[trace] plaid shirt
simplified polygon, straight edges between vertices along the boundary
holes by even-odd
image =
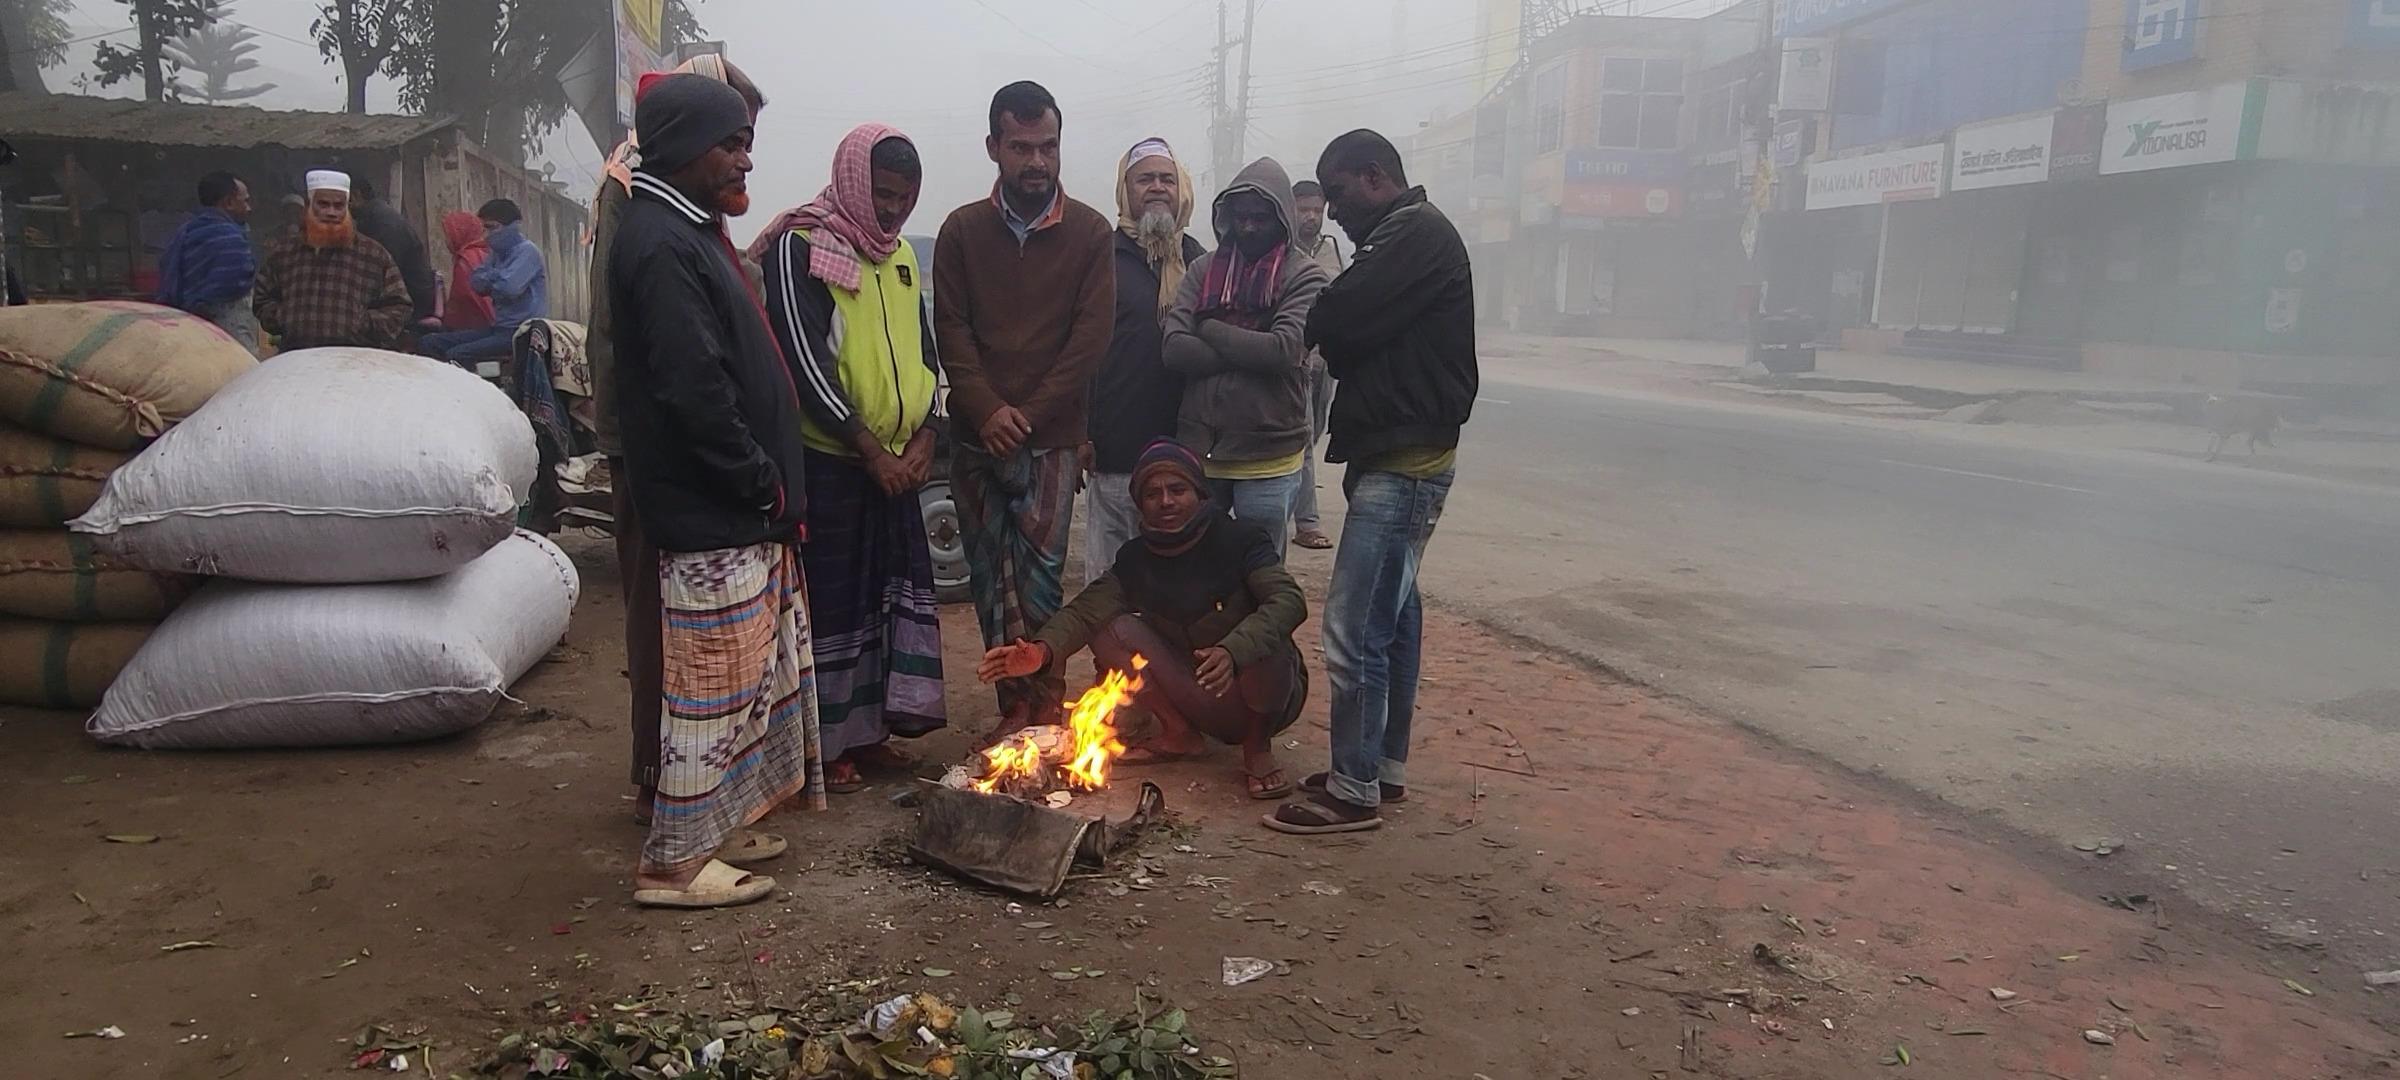
[[[277,240],[261,267],[255,294],[255,312],[263,328],[277,337],[282,351],[323,346],[396,347],[415,310],[398,266],[384,247],[361,234],[346,248],[313,249],[296,230]]]

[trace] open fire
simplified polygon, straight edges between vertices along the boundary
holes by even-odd
[[[1118,709],[1131,704],[1141,685],[1140,671],[1147,663],[1138,655],[1132,659],[1132,672],[1111,671],[1070,705],[1064,727],[1041,727],[1024,730],[984,752],[985,773],[970,783],[972,791],[1037,800],[1059,790],[1099,791],[1107,787],[1110,764],[1126,751],[1113,722]]]

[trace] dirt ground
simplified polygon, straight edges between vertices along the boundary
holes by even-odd
[[[637,831],[626,798],[617,599],[604,545],[574,542],[587,587],[571,644],[516,688],[525,703],[468,736],[429,745],[347,752],[162,754],[97,749],[64,713],[0,712],[0,946],[13,976],[0,1004],[0,1073],[16,1078],[310,1076],[342,1073],[347,1039],[365,1024],[426,1028],[444,1074],[508,1029],[539,1021],[542,1004],[653,1001],[704,1009],[796,1000],[860,979],[1051,1016],[1165,1000],[1188,1007],[1205,1042],[1261,1078],[1859,1077],[2290,1078],[2386,1075],[2396,1059],[2388,1009],[2347,972],[2141,901],[2122,911],[2096,898],[2156,891],[2092,865],[2033,863],[2006,838],[1433,610],[1411,792],[1382,831],[1326,842],[1270,834],[1241,790],[1234,757],[1147,772],[1165,787],[1175,820],[1114,872],[1076,880],[1059,903],[1041,907],[947,881],[902,858],[912,813],[890,802],[902,779],[771,821],[797,849],[770,869],[787,887],[774,901],[738,911],[687,915],[637,910],[626,900]],[[972,683],[973,620],[947,612],[954,728],[919,748],[940,759],[988,722],[989,697]],[[1322,674],[1286,759],[1297,775],[1324,760]],[[1226,956],[1274,960],[1278,974],[1231,989],[1219,980]],[[1294,550],[1317,596],[1326,556]],[[109,1024],[123,1039],[61,1039]]]

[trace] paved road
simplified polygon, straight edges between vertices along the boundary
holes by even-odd
[[[2112,837],[2129,845],[2116,859],[2153,872],[2191,897],[2281,933],[2324,941],[2355,962],[2400,968],[2400,896],[2400,493],[2270,477],[2139,454],[2031,449],[1945,425],[1857,419],[1610,390],[1579,376],[1487,363],[1485,395],[1462,452],[1462,473],[1425,570],[1428,593],[1555,647],[1589,657],[1801,747],[1886,776],[2065,845]]]

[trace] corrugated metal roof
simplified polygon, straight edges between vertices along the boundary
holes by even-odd
[[[0,134],[9,138],[120,142],[144,145],[246,148],[272,144],[297,149],[350,150],[391,149],[450,125],[449,118],[267,110],[250,107],[223,107],[71,95],[0,92]]]

